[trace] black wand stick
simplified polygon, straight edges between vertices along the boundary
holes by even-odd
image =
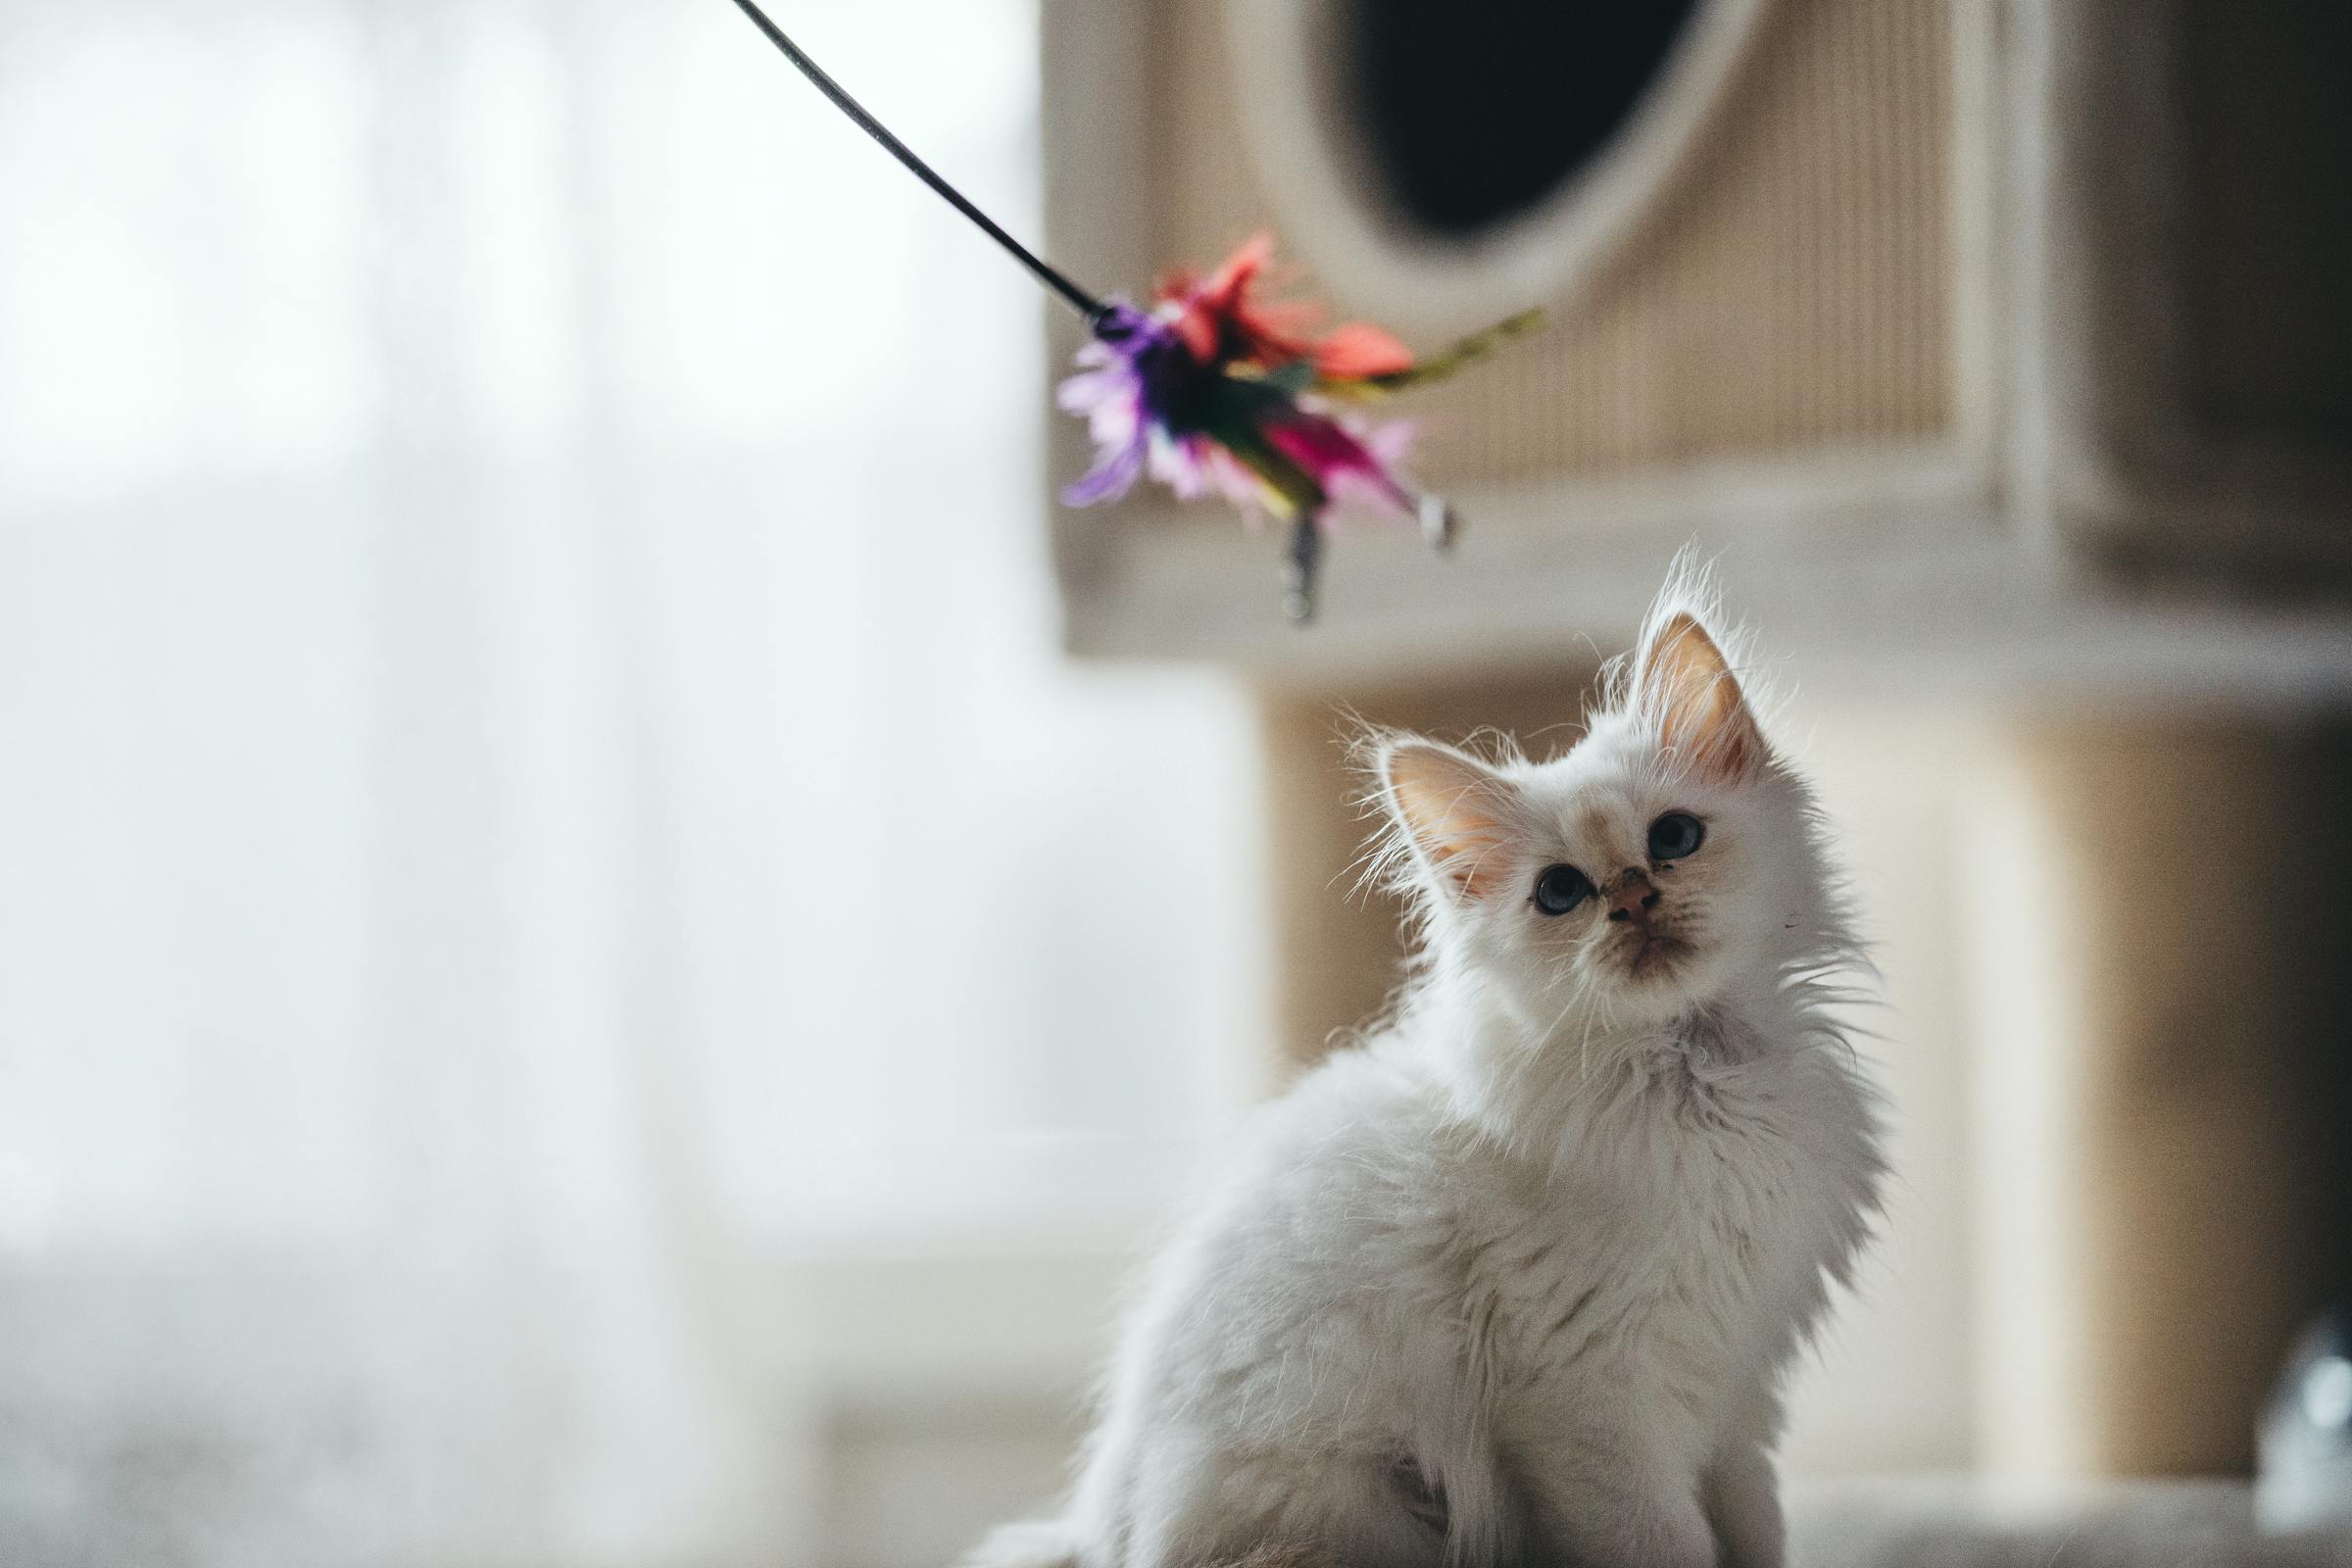
[[[918,178],[990,236],[1042,282],[1073,307],[1094,326],[1105,316],[1105,304],[1023,245],[929,166],[852,96],[772,22],[754,0],[734,1],[760,31],[821,93]]]

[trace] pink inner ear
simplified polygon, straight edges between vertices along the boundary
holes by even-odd
[[[1483,900],[1501,890],[1507,878],[1509,833],[1501,814],[1499,792],[1508,787],[1472,761],[1432,746],[1403,746],[1391,755],[1386,771],[1399,819],[1434,869],[1462,895]]]
[[[1726,659],[1698,620],[1687,612],[1675,615],[1652,641],[1643,662],[1642,687],[1658,717],[1662,742],[1700,770],[1728,780],[1744,776],[1765,760],[1764,740]]]

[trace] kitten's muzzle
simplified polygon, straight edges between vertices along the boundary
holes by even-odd
[[[1608,921],[1617,929],[1613,944],[1630,976],[1646,981],[1672,971],[1688,946],[1671,931],[1671,922],[1658,922],[1655,917],[1661,899],[1660,891],[1642,871],[1629,867],[1612,880],[1605,892]]]
[[[1632,922],[1647,930],[1651,910],[1659,904],[1660,893],[1644,874],[1638,870],[1628,868],[1613,881],[1608,891],[1608,920],[1620,923]]]

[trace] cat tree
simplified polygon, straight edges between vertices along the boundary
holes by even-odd
[[[1878,814],[1925,840],[1888,940],[1931,1003],[1894,1025],[1947,1044],[1950,1056],[1896,1058],[1904,1089],[1972,1107],[1931,1143],[1956,1240],[1948,1281],[1973,1302],[1925,1375],[1966,1379],[1946,1446],[1918,1453],[2026,1474],[2245,1473],[2257,1401],[2297,1316],[2352,1289],[2340,1229],[2352,1187],[2336,1132],[2352,1095],[2331,1021],[2352,1014],[2340,890],[2352,883],[2352,754],[2337,718],[2352,691],[2352,211],[2320,185],[2352,156],[2352,106],[2334,73],[2352,23],[2295,0],[2218,8],[2123,0],[1717,0],[1695,5],[1656,58],[1623,60],[1622,112],[1604,134],[1542,145],[1521,114],[1488,156],[1557,162],[1517,208],[1456,212],[1398,171],[1415,135],[1475,135],[1367,88],[1403,32],[1383,0],[1048,0],[1049,248],[1090,275],[1135,277],[1272,220],[1344,309],[1433,338],[1532,303],[1551,308],[1553,333],[1436,397],[1424,466],[1469,519],[1457,560],[1433,565],[1409,539],[1358,538],[1331,561],[1322,624],[1301,636],[1269,611],[1269,553],[1217,517],[1056,513],[1052,525],[1069,646],[1086,657],[1208,659],[1247,672],[1263,694],[1283,1037],[1303,1054],[1378,1006],[1396,953],[1390,914],[1341,902],[1357,838],[1333,742],[1335,698],[1376,718],[1446,730],[1556,725],[1685,541],[1718,554],[1728,598],[1768,626],[1817,710],[1894,712],[1953,737],[1908,775],[1845,746]],[[1555,17],[1495,0],[1450,9],[1466,57]],[[1418,71],[1443,74],[1451,42],[1420,35]],[[1058,430],[1054,471],[1084,467],[1078,432]]]

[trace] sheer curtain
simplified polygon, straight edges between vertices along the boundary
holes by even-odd
[[[725,0],[0,0],[0,1560],[234,1563],[801,1561],[762,1371],[811,1348],[712,1305],[714,1276],[844,1246],[1115,1220],[1146,1210],[1246,1076],[1252,985],[1246,718],[1208,677],[1059,664],[1042,544],[1037,291],[790,76]],[[1023,0],[839,0],[795,8],[804,40],[1016,229],[1035,231],[1035,19]]]

